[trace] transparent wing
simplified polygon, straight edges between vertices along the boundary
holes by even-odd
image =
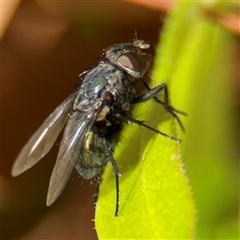
[[[62,129],[67,121],[69,112],[72,110],[73,104],[77,94],[77,92],[75,92],[72,94],[56,108],[52,114],[46,119],[40,127],[29,140],[28,142],[21,151],[18,156],[12,168],[12,176],[17,176],[19,175],[36,164],[39,160],[45,156],[52,147]]]
[[[83,112],[77,111],[72,114],[71,119],[69,119],[65,128],[58,155],[51,177],[48,191],[47,200],[47,206],[49,206],[56,200],[63,190],[74,168],[82,146],[86,138],[86,135],[89,129],[95,121],[97,116],[97,112],[91,111],[93,112]]]

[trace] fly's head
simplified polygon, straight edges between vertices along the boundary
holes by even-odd
[[[117,66],[124,71],[130,75],[135,78],[142,78],[149,68],[151,63],[151,55],[142,51],[150,48],[150,44],[149,44],[142,40],[136,40],[132,43],[115,44],[110,46],[105,50],[104,56],[107,59],[113,64]]]

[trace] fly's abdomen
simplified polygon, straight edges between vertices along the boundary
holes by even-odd
[[[105,151],[104,146],[102,143],[102,138],[100,137],[96,134],[92,132],[89,132],[87,138],[87,139],[80,153],[75,167],[76,169],[83,178],[88,179],[95,177],[96,175],[100,173],[102,169],[106,166],[109,160],[108,156],[106,153],[106,149]]]

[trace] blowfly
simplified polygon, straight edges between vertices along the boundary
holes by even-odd
[[[79,88],[75,91],[54,110],[30,139],[18,155],[12,169],[12,176],[17,176],[33,166],[47,154],[52,147],[60,132],[64,129],[63,137],[61,141],[57,158],[50,180],[46,203],[48,207],[57,199],[63,190],[74,168],[75,168],[82,177],[86,179],[97,177],[109,162],[112,164],[116,180],[116,201],[115,216],[118,216],[119,206],[119,179],[120,173],[113,156],[113,151],[124,123],[133,123],[145,127],[154,132],[177,142],[182,142],[179,138],[170,136],[147,125],[143,122],[132,117],[131,113],[134,105],[152,99],[164,105],[165,109],[175,117],[181,126],[182,125],[176,113],[177,111],[169,105],[167,87],[164,83],[150,89],[144,79],[144,77],[149,69],[152,61],[149,52],[150,44],[142,40],[134,39],[132,43],[113,44],[106,49],[100,59],[94,67],[80,74],[81,83]],[[143,95],[136,96],[135,88],[135,84],[138,79],[142,81],[147,90]],[[162,90],[164,93],[164,101],[160,101],[157,96]]]

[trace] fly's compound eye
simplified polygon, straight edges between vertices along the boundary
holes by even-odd
[[[126,71],[133,74],[133,75],[137,75],[137,76],[141,74],[143,68],[141,59],[139,57],[136,53],[132,52],[124,52],[126,53],[122,53],[116,60],[117,64]]]
[[[112,45],[105,50],[105,58],[107,59],[113,64],[117,66],[124,71],[130,75],[135,78],[140,78],[144,76],[144,75],[147,71],[150,65],[151,61],[150,55],[140,50],[144,49],[148,49],[150,45],[141,40],[138,40],[133,43],[129,43]]]

